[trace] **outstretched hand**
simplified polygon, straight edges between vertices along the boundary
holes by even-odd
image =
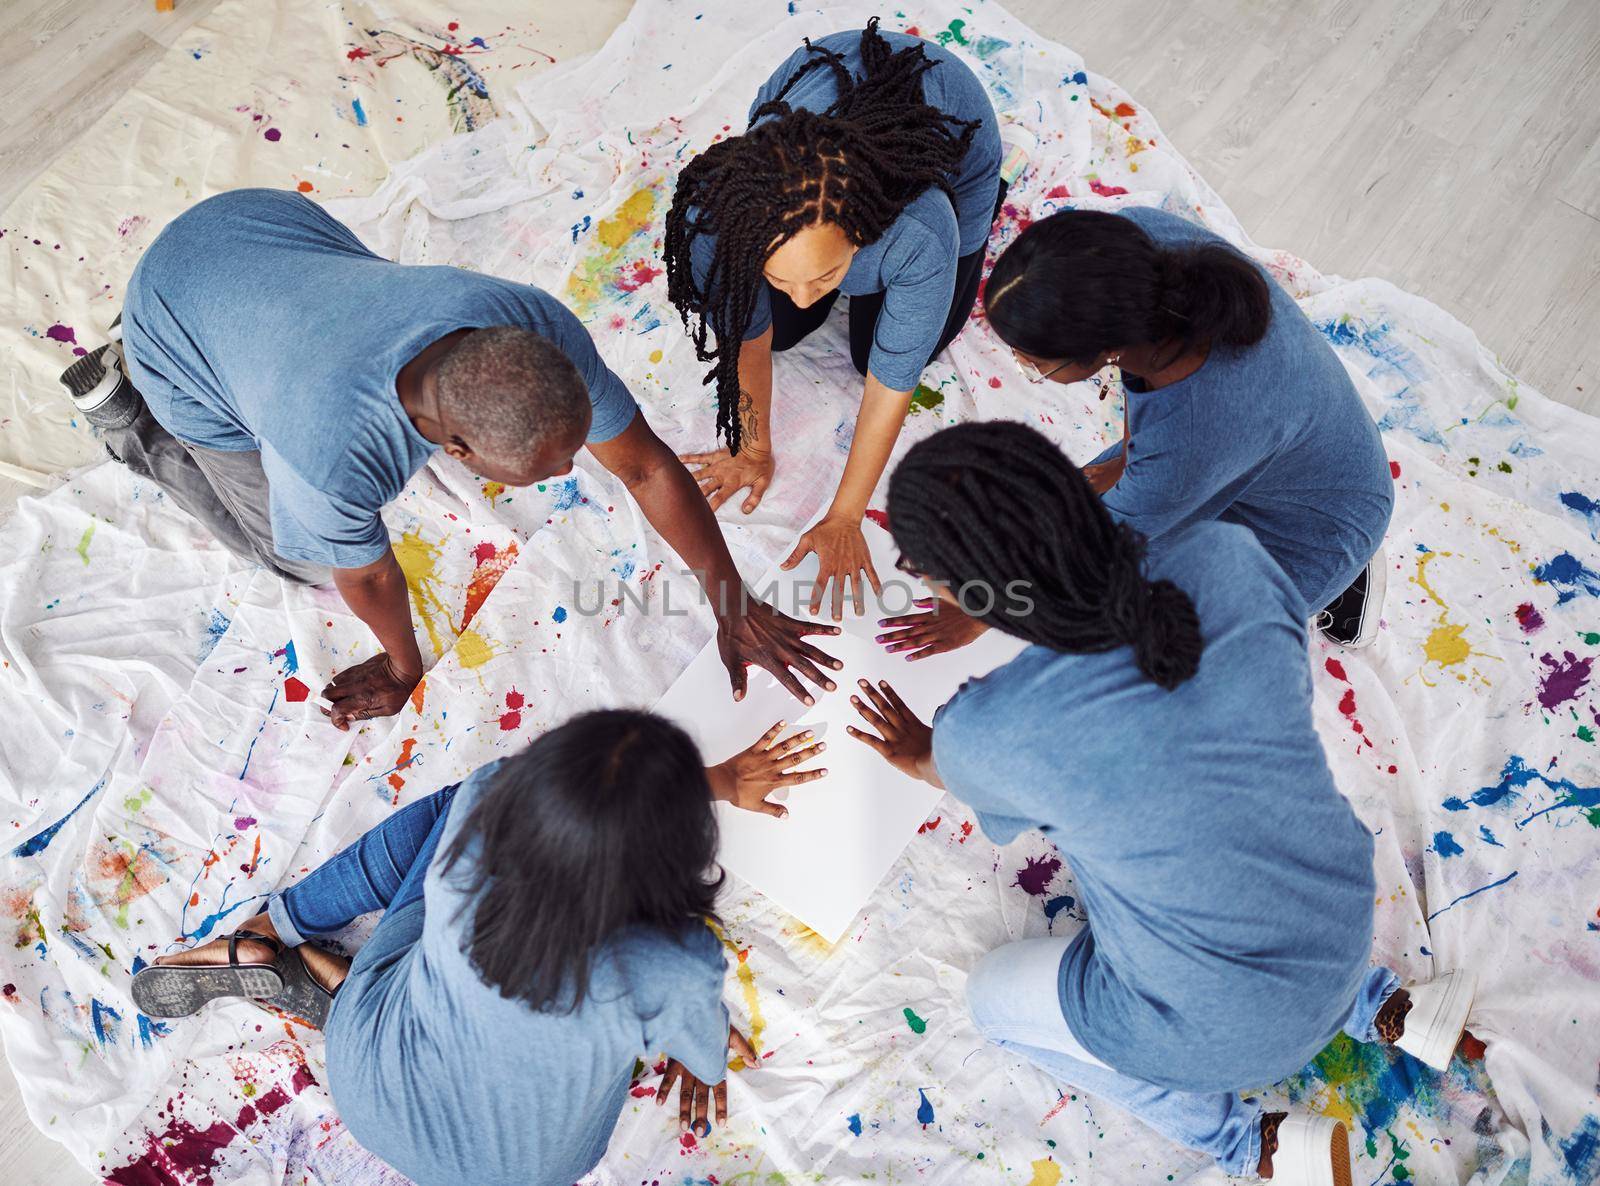
[[[689,470],[714,512],[743,488],[751,490],[740,508],[747,516],[757,508],[773,478],[775,462],[772,454],[746,444],[736,457],[725,447],[711,452],[682,454],[678,458]]]
[[[767,796],[774,790],[816,780],[827,774],[826,768],[804,771],[795,769],[821,754],[827,748],[824,742],[814,742],[813,733],[806,731],[778,740],[786,722],[778,721],[750,747],[724,762],[709,768],[707,772],[714,798],[742,809],[784,818],[789,813],[783,805],[767,801]]]
[[[932,729],[911,711],[897,692],[885,681],[875,686],[866,680],[858,680],[859,694],[851,696],[851,703],[867,725],[876,730],[876,735],[848,725],[846,732],[874,749],[898,770],[909,776],[940,785],[932,765]]]
[[[399,712],[421,679],[421,672],[413,676],[398,670],[390,656],[384,651],[361,663],[336,674],[320,694],[332,704],[331,708],[319,706],[319,710],[340,730],[348,730],[350,722],[390,716]]]
[[[669,1059],[656,1096],[657,1106],[664,1105],[675,1085],[680,1088],[679,1113],[680,1130],[704,1137],[711,1131],[711,1109],[714,1102],[717,1123],[726,1124],[728,1113],[726,1076],[716,1085],[708,1085],[694,1076],[676,1059]],[[758,1065],[758,1058],[748,1039],[734,1027],[729,1027],[729,1051],[746,1067]]]
[[[814,551],[818,555],[819,569],[809,608],[812,615],[819,612],[827,589],[832,586],[831,610],[834,621],[841,620],[847,585],[853,586],[852,600],[855,614],[864,613],[864,584],[869,583],[875,593],[881,596],[881,582],[871,560],[870,552],[859,521],[838,521],[825,518],[803,534],[790,555],[780,566],[785,571],[795,568],[806,555]]]
[[[924,612],[903,615],[881,619],[878,624],[888,630],[875,638],[890,653],[910,652],[904,656],[909,660],[923,659],[955,650],[972,642],[990,628],[986,624],[969,616],[956,606],[929,597],[916,599],[913,604]]]
[[[807,705],[814,704],[814,698],[800,681],[795,672],[820,688],[831,692],[837,685],[822,669],[839,670],[844,664],[804,640],[807,635],[837,635],[839,627],[806,622],[789,617],[753,597],[746,597],[745,612],[730,614],[719,622],[718,641],[719,653],[728,672],[735,701],[742,700],[747,690],[747,666],[752,664],[769,672],[793,695]]]

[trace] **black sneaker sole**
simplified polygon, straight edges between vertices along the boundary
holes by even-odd
[[[143,409],[143,401],[130,381],[118,371],[116,387],[91,407],[85,407],[82,401],[91,396],[105,381],[110,368],[106,361],[106,353],[113,348],[108,343],[78,359],[61,374],[60,380],[80,413],[93,424],[103,429],[122,429],[132,425]]]

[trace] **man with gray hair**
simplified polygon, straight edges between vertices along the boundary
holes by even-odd
[[[602,362],[581,322],[554,297],[534,287],[451,267],[406,266],[378,257],[315,203],[293,192],[236,190],[203,201],[172,222],[145,253],[129,284],[120,340],[74,363],[62,380],[115,457],[158,484],[235,553],[298,583],[332,582],[380,642],[382,652],[336,675],[323,690],[335,726],[398,712],[423,675],[406,583],[379,512],[439,449],[487,480],[520,487],[567,474],[583,446],[625,483],[652,524],[700,578],[718,619],[719,646],[737,696],[743,696],[747,664],[762,666],[807,704],[812,700],[795,673],[828,690],[835,685],[821,670],[840,666],[802,636],[838,631],[790,619],[747,595],[716,523],[694,480],[649,427],[623,382]]]

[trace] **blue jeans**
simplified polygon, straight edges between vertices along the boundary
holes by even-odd
[[[362,915],[382,909],[392,912],[422,898],[426,874],[442,834],[456,786],[448,787],[405,807],[362,836],[316,870],[271,898],[266,911],[283,943],[297,947],[311,937],[335,933]]]
[[[1098,1060],[1075,1039],[1065,1022],[1059,992],[1061,964],[1071,940],[1064,938],[1039,938],[1010,943],[988,954],[974,966],[967,983],[967,1003],[973,1021],[986,1039],[1027,1059],[1058,1080],[1117,1103],[1174,1142],[1213,1156],[1223,1170],[1231,1175],[1254,1175],[1260,1158],[1260,1100],[1230,1092],[1185,1092],[1161,1087],[1124,1075]],[[1387,967],[1370,970],[1342,1030],[1362,1043],[1376,1040],[1375,1020],[1384,1001],[1401,983]]]

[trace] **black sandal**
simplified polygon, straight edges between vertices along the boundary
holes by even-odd
[[[175,1018],[193,1015],[211,1001],[227,997],[270,998],[284,991],[286,978],[278,965],[287,950],[281,942],[268,936],[251,932],[236,932],[228,937],[228,965],[149,965],[133,976],[131,991],[135,1004],[142,1013],[152,1018]],[[240,963],[236,946],[242,940],[256,940],[274,949],[274,962],[267,964]]]
[[[263,1002],[319,1029],[324,1029],[334,1001],[336,990],[330,992],[313,978],[296,948],[282,948],[271,966],[282,976],[284,987],[278,992]]]

